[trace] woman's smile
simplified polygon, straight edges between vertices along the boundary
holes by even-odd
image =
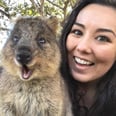
[[[76,57],[78,56],[73,56],[72,58],[72,62],[74,62],[70,64],[74,67],[72,69],[77,72],[81,74],[85,74],[90,73],[93,68],[95,67],[95,63],[91,61],[86,59],[87,58]]]
[[[81,58],[74,56],[73,59],[74,57],[74,61],[78,64],[82,65],[89,66],[93,65],[94,63],[90,61],[83,58]]]

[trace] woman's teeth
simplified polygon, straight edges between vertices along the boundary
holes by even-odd
[[[92,65],[93,63],[89,61],[84,60],[77,57],[74,57],[74,59],[76,62],[76,63],[84,65]]]

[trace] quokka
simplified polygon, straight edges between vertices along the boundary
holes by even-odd
[[[72,116],[70,100],[69,101],[68,93],[66,88],[65,83],[61,75],[59,70],[61,58],[60,51],[57,41],[57,27],[58,23],[57,19],[53,17],[49,18],[33,17],[22,17],[17,20],[12,31],[11,30],[11,35],[9,37],[2,50],[1,56],[2,70],[0,74],[0,116]]]

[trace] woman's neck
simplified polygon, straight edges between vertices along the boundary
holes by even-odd
[[[97,90],[96,85],[97,82],[92,82],[90,83],[80,83],[79,86],[79,91],[83,94],[80,99],[80,105],[83,106],[87,107],[88,109],[92,106],[96,99],[96,88]]]

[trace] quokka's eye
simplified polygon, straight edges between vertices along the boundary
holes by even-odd
[[[19,41],[20,37],[19,37],[15,35],[15,37],[14,35],[12,39],[14,43],[17,43]]]
[[[46,42],[45,38],[42,37],[37,39],[37,43],[42,45],[43,44],[47,43]]]

